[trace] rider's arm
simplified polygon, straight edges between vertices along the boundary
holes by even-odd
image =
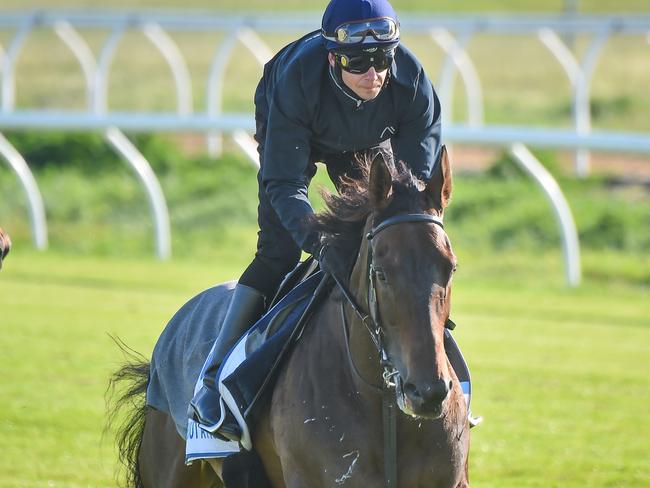
[[[306,225],[308,218],[314,211],[307,195],[309,179],[306,173],[309,162],[311,133],[308,94],[303,93],[299,70],[292,70],[283,74],[283,79],[278,82],[270,106],[263,158],[262,175],[263,186],[276,213],[297,244],[306,252],[313,252],[317,242],[317,236],[308,232]]]
[[[391,140],[394,154],[396,160],[401,160],[407,163],[416,176],[426,181],[430,178],[441,143],[441,122],[440,117],[441,109],[439,100],[429,79],[421,67],[414,81],[414,90],[409,108],[400,124],[398,132]]]

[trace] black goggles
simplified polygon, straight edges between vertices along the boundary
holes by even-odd
[[[394,57],[394,50],[385,51],[378,48],[375,52],[365,52],[359,55],[350,55],[339,53],[335,54],[338,64],[342,70],[355,74],[361,74],[365,73],[372,67],[379,72],[386,70],[392,64]]]
[[[399,24],[393,19],[389,17],[382,17],[380,18],[346,23],[342,24],[336,28],[334,33],[327,33],[323,31],[322,34],[325,39],[341,44],[354,44],[363,43],[370,34],[376,41],[383,42],[393,41],[399,38]]]

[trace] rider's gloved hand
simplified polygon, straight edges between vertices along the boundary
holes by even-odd
[[[345,257],[342,254],[342,250],[324,242],[318,251],[314,256],[318,261],[321,269],[326,273],[332,275],[335,279],[340,280],[346,279],[349,272]]]

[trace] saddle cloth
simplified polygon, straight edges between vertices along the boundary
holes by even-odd
[[[213,380],[219,385],[220,396],[213,399],[220,405],[221,417],[215,425],[202,425],[189,418],[186,439],[186,463],[189,464],[196,459],[225,457],[240,450],[240,446],[247,450],[252,450],[251,436],[248,424],[264,404],[261,400],[270,385],[269,374],[310,302],[315,290],[324,276],[322,272],[317,272],[293,289],[275,305],[234,345],[227,355]],[[215,435],[227,414],[234,416],[242,431],[241,443],[224,441]],[[194,394],[200,389],[209,363],[207,359],[195,385]]]

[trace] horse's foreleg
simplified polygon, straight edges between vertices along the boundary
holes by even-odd
[[[189,466],[185,466],[185,443],[176,430],[174,422],[168,414],[148,407],[145,417],[145,423],[142,441],[138,457],[139,471],[144,488],[224,488],[221,482],[210,463],[196,462]]]
[[[468,488],[470,487],[469,480],[469,456],[467,456],[463,477],[463,478],[459,483],[456,488]]]

